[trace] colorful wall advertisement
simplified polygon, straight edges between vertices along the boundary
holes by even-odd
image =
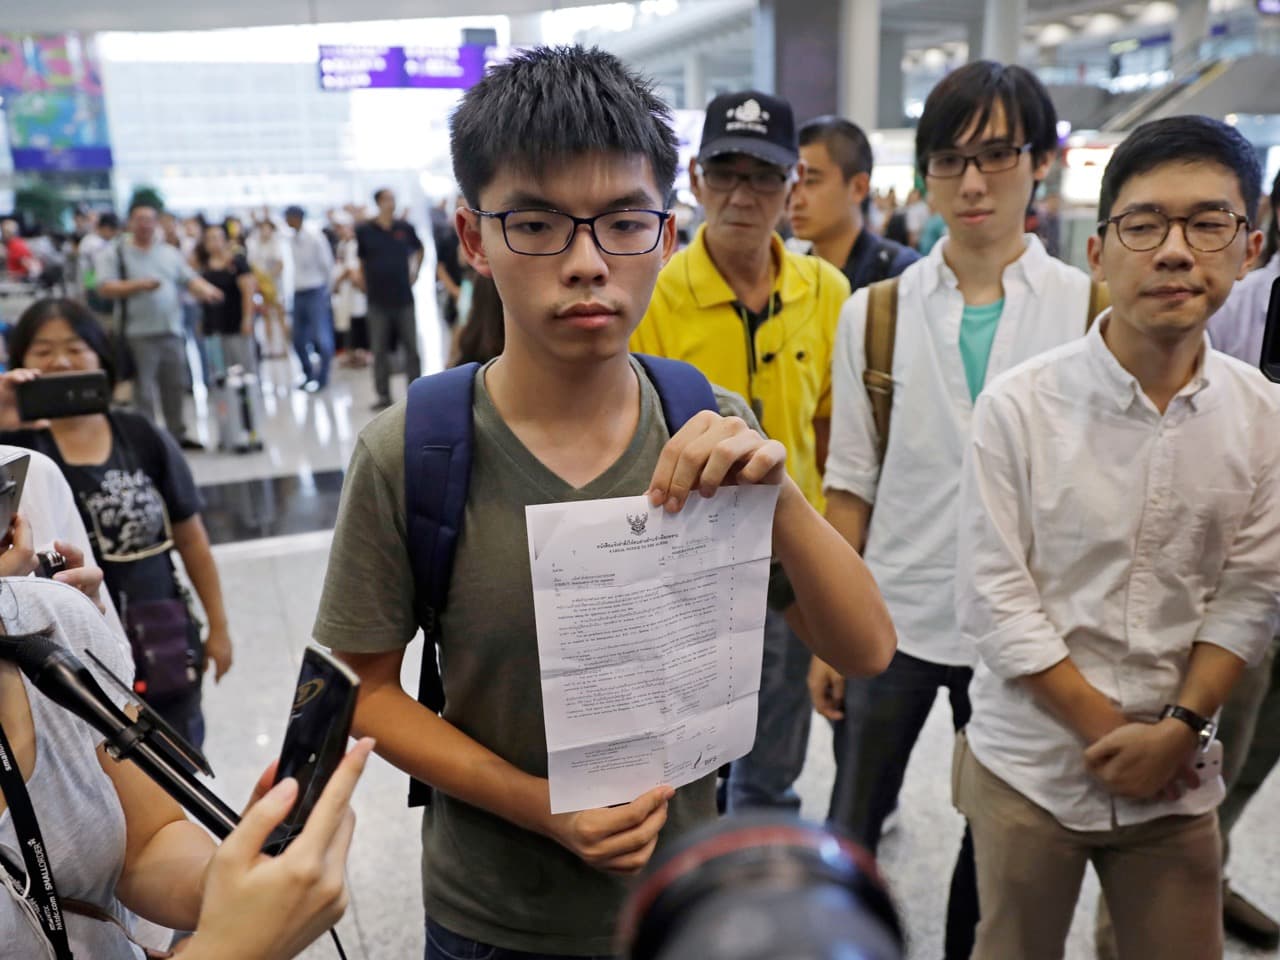
[[[15,170],[106,170],[113,165],[99,65],[88,38],[75,33],[55,34],[17,34],[0,31],[0,90]]]

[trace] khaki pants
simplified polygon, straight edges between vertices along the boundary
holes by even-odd
[[[1121,960],[1211,960],[1222,956],[1220,843],[1215,812],[1193,817],[1166,817],[1141,824],[1102,831],[1072,831],[984,768],[973,756],[962,733],[957,739],[952,772],[953,801],[970,823],[974,839],[981,919],[972,960],[1058,960],[1064,956],[1065,942],[1087,864],[1093,863],[1111,911]]]

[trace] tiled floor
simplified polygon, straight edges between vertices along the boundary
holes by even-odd
[[[308,641],[326,564],[328,534],[322,529],[335,506],[339,479],[358,430],[371,417],[369,371],[338,371],[328,394],[312,396],[290,389],[283,362],[268,370],[267,451],[252,456],[196,455],[191,461],[209,502],[207,521],[219,545],[215,547],[236,648],[235,666],[220,685],[207,685],[208,755],[218,775],[213,786],[234,806],[241,806],[259,772],[278,751],[302,649]],[[356,796],[359,824],[350,864],[352,907],[339,929],[351,960],[398,960],[422,956],[417,813],[405,808],[407,778],[375,757]],[[960,831],[947,797],[951,736],[946,703],[942,699],[931,716],[912,759],[901,799],[900,827],[884,840],[880,858],[910,932],[910,958],[934,960],[940,956],[946,886]],[[1280,804],[1280,777],[1273,776],[1238,826],[1232,873],[1238,885],[1275,913],[1280,912],[1280,832],[1274,825]],[[807,769],[800,784],[806,816],[821,817],[833,774],[828,728],[815,720]],[[1072,960],[1093,957],[1090,932],[1096,883],[1091,877],[1079,905],[1067,955]],[[415,646],[405,663],[406,686],[412,690],[420,651]],[[307,951],[308,959],[337,956],[326,938]],[[428,343],[429,370],[439,367],[439,344]],[[1228,958],[1267,956],[1232,945]]]

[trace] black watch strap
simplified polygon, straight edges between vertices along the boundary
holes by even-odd
[[[1185,707],[1174,704],[1166,704],[1161,715],[1162,719],[1170,717],[1181,721],[1189,726],[1201,740],[1211,739],[1214,731],[1214,725],[1212,721],[1205,718]]]

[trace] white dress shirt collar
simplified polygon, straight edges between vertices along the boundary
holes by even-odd
[[[1006,285],[1012,280],[1016,280],[1035,296],[1040,290],[1048,272],[1052,267],[1052,260],[1038,237],[1033,234],[1024,234],[1025,249],[1023,254],[1006,266],[1001,277]],[[945,251],[951,239],[944,236],[921,262],[929,266],[923,281],[923,290],[926,297],[931,295],[941,286],[958,290],[960,282],[945,258]]]
[[[1111,321],[1112,311],[1109,307],[1091,327],[1086,337],[1086,348],[1091,368],[1097,378],[1092,381],[1094,391],[1113,403],[1119,412],[1127,412],[1135,402],[1142,404],[1159,417],[1159,412],[1144,392],[1138,379],[1122,365],[1106,343],[1105,332]],[[1193,409],[1199,409],[1205,398],[1204,393],[1210,386],[1210,371],[1213,351],[1207,332],[1202,335],[1203,342],[1192,377],[1175,396],[1174,400],[1184,400],[1191,404]]]

